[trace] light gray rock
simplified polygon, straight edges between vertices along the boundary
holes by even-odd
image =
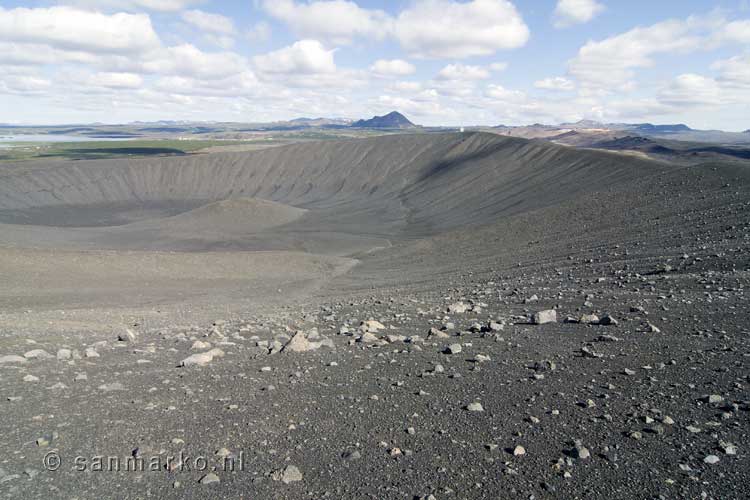
[[[456,343],[457,344],[452,344],[448,346],[445,350],[446,354],[458,354],[462,352],[462,347],[461,345]]]
[[[197,366],[204,366],[212,362],[215,358],[219,358],[225,355],[224,351],[218,348],[215,348],[203,353],[194,354],[184,359],[180,362],[180,366],[184,367]]]
[[[335,346],[331,340],[317,334],[313,337],[320,340],[315,341],[311,341],[309,335],[308,335],[301,331],[297,331],[293,337],[286,343],[282,349],[283,352],[291,352],[298,353],[316,350],[324,346],[333,349]],[[363,335],[371,335],[373,334],[365,333]],[[376,342],[379,339],[375,338]]]
[[[292,465],[288,465],[282,470],[278,470],[272,473],[272,479],[276,481],[280,481],[286,484],[302,481],[303,477],[302,473],[296,466]]]
[[[220,482],[220,478],[214,473],[209,473],[205,475],[199,480],[199,484],[205,485],[218,483]]]
[[[22,364],[27,362],[28,360],[24,357],[16,355],[7,355],[3,356],[0,356],[0,364],[4,364],[17,363]]]
[[[363,332],[376,333],[387,328],[383,324],[378,321],[374,320],[363,321],[360,325],[360,330]]]
[[[42,349],[35,349],[27,352],[23,355],[27,359],[47,359],[54,357],[46,351]]]
[[[534,314],[532,320],[533,324],[540,325],[549,323],[553,323],[557,322],[557,312],[551,308],[550,310],[546,310],[540,311]]]
[[[578,322],[581,324],[585,324],[598,325],[600,322],[600,318],[595,314],[584,314],[579,318]]]
[[[457,302],[448,306],[447,311],[452,314],[462,314],[466,312],[470,309],[469,305],[463,302]]]
[[[129,328],[122,328],[118,333],[117,337],[118,341],[123,342],[127,342],[131,343],[137,341],[137,333],[133,330]]]
[[[481,403],[477,402],[472,402],[466,406],[466,410],[472,412],[482,412],[485,410],[484,409]]]

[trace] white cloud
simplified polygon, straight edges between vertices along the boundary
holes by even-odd
[[[727,23],[721,31],[719,37],[721,41],[725,41],[741,43],[750,43],[750,20],[738,20]]]
[[[202,80],[177,76],[162,77],[156,81],[155,88],[163,92],[185,96],[239,97],[260,94],[261,86],[256,77],[250,70],[242,72],[219,80]],[[271,97],[266,94],[266,98]]]
[[[155,74],[184,76],[207,80],[218,80],[241,72],[247,68],[247,62],[245,58],[233,52],[204,52],[190,44],[177,45],[179,46],[165,48],[150,54],[148,59],[142,63],[138,62],[132,70]]]
[[[267,22],[263,21],[259,21],[246,31],[245,35],[249,40],[262,42],[268,40],[271,36],[271,27]]]
[[[578,54],[569,64],[569,73],[580,81],[582,87],[605,91],[626,90],[633,87],[634,69],[653,66],[654,62],[652,58],[655,54],[696,50],[707,40],[706,32],[714,27],[712,23],[694,18],[683,20],[669,20],[647,27],[638,27],[624,33],[599,41],[590,41],[579,50]]]
[[[326,50],[320,42],[315,40],[302,40],[296,42],[292,45],[254,58],[255,65],[261,72],[269,74],[296,74],[334,73],[336,69],[332,50]]]
[[[439,80],[466,81],[486,79],[490,77],[489,71],[480,66],[465,65],[459,64],[450,64],[441,69],[436,78]]]
[[[384,38],[390,30],[391,19],[384,11],[363,9],[354,2],[343,0],[318,0],[307,3],[297,2],[293,0],[262,0],[261,5],[269,15],[288,24],[297,35],[306,38],[327,40],[337,44],[345,44],[350,43],[357,37],[380,39]]]
[[[505,71],[509,66],[510,65],[506,62],[498,62],[490,64],[490,69],[493,71],[498,72]]]
[[[722,92],[719,85],[714,79],[691,73],[692,74],[682,74],[676,77],[670,85],[659,93],[658,98],[660,102],[673,106],[696,106],[717,105],[722,103]]]
[[[381,40],[387,37],[393,37],[410,53],[417,57],[428,58],[460,58],[489,55],[499,50],[517,48],[525,44],[529,36],[529,30],[515,6],[508,0],[472,0],[468,2],[445,0],[418,0],[394,18],[382,10],[360,8],[355,2],[344,0],[316,0],[304,3],[293,0],[262,0],[261,5],[269,15],[286,23],[298,36],[330,41],[337,44],[347,44],[358,38]]]
[[[52,85],[50,80],[33,75],[17,74],[9,74],[4,71],[0,79],[0,93],[21,94],[34,94],[48,90]]]
[[[534,83],[534,87],[539,89],[550,90],[569,91],[575,89],[575,83],[572,81],[564,77],[555,77],[551,78],[547,78],[539,80]]]
[[[745,87],[750,88],[750,55],[734,56],[730,59],[718,61],[712,65],[712,68],[720,72],[719,81],[726,86],[735,87]]]
[[[58,50],[75,50],[89,52],[114,53],[140,53],[158,46],[160,41],[152,26],[149,16],[144,14],[129,14],[121,13],[109,15],[66,7],[57,7],[30,9],[26,8],[6,9],[0,8],[0,40],[5,41],[48,45]]]
[[[202,31],[222,35],[234,35],[236,31],[234,23],[231,18],[218,14],[205,12],[200,10],[189,10],[182,13],[181,17],[186,22]]]
[[[555,26],[559,28],[568,27],[577,24],[587,23],[604,10],[604,6],[595,0],[558,0],[555,11]]]
[[[424,88],[420,82],[406,81],[401,82],[397,82],[389,86],[389,88],[394,91],[399,92],[416,92]]]
[[[69,0],[61,3],[68,4],[99,11],[103,10],[124,10],[131,11],[143,9],[166,12],[173,12],[182,10],[192,5],[201,3],[205,0]]]
[[[526,100],[526,94],[521,91],[505,89],[502,85],[490,84],[486,90],[486,95],[492,99],[506,103],[520,103]]]
[[[394,34],[405,50],[415,56],[426,58],[461,58],[490,55],[501,49],[511,49],[523,46],[529,38],[529,31],[520,14],[512,3],[506,0],[473,0],[467,3],[444,0],[419,0],[409,8],[400,13],[395,23]]]
[[[398,110],[409,115],[420,117],[435,117],[440,116],[444,118],[449,112],[441,103],[435,100],[421,100],[413,98],[387,95],[381,95],[378,99],[377,103],[383,111],[390,110]]]
[[[139,75],[131,73],[100,72],[93,75],[89,78],[87,83],[94,86],[104,87],[112,89],[133,89],[140,88],[143,84],[143,78]]]
[[[12,43],[0,42],[0,62],[9,64],[29,66],[36,66],[56,63],[77,62],[75,63],[93,64],[98,60],[98,56],[88,53],[80,51],[70,51],[58,50],[43,44]]]
[[[377,76],[384,77],[405,76],[410,75],[416,72],[416,67],[407,61],[400,59],[389,60],[379,59],[370,67],[370,71]]]

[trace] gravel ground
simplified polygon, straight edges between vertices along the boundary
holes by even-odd
[[[74,328],[76,315],[89,318],[105,308],[69,309],[70,324],[63,328],[50,310],[13,328],[3,322],[0,355],[0,495],[5,498],[371,498],[375,499],[562,498],[747,498],[750,494],[748,453],[750,424],[750,308],[747,292],[750,275],[750,170],[741,166],[708,165],[671,170],[656,163],[652,172],[626,181],[604,182],[555,202],[410,238],[392,238],[393,246],[357,256],[358,264],[281,301],[249,301],[246,310],[206,319],[217,310],[200,301],[158,321],[126,308],[119,312],[123,321],[98,330]],[[4,313],[16,320],[23,312],[9,307]]]

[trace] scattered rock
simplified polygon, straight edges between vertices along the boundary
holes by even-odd
[[[360,330],[363,332],[376,333],[387,328],[384,325],[378,321],[374,320],[369,320],[367,321],[363,321],[360,325]]]
[[[285,484],[302,481],[303,477],[302,473],[296,466],[292,465],[288,465],[282,470],[278,470],[273,472],[271,476],[273,480],[282,482]]]
[[[458,354],[462,352],[462,347],[461,345],[456,343],[457,344],[452,344],[447,347],[444,352],[447,354]]]
[[[466,312],[470,309],[469,305],[462,302],[457,302],[448,306],[447,311],[452,314],[462,314]]]
[[[551,308],[550,310],[546,310],[540,311],[534,314],[532,319],[532,323],[538,325],[549,323],[553,323],[557,322],[557,312]]]
[[[705,457],[703,461],[707,464],[712,465],[717,463],[721,460],[720,459],[717,455],[712,454]]]
[[[609,315],[605,315],[599,320],[598,324],[604,326],[616,326],[618,325],[618,321],[613,317]]]
[[[35,349],[25,353],[24,356],[27,359],[47,359],[54,357],[43,349]]]
[[[184,367],[195,366],[204,366],[213,361],[214,358],[223,357],[225,353],[220,348],[215,348],[203,353],[194,354],[185,359],[180,362],[180,366]]]
[[[427,339],[440,339],[449,338],[450,336],[449,334],[443,331],[437,329],[433,327],[429,331],[427,337]]]
[[[199,480],[199,483],[204,485],[218,483],[220,482],[220,478],[214,473],[209,473],[205,475]]]
[[[583,324],[598,325],[600,321],[600,319],[597,315],[593,314],[585,314],[580,317],[578,323]]]
[[[466,410],[472,412],[481,412],[485,411],[481,403],[477,402],[472,402],[474,403],[471,403],[466,406]]]
[[[27,362],[27,359],[24,357],[16,355],[6,355],[4,356],[0,356],[0,364],[13,363],[20,363],[22,364]]]
[[[137,336],[136,332],[129,328],[124,328],[118,333],[117,337],[118,341],[123,342],[127,342],[131,343],[137,341]]]

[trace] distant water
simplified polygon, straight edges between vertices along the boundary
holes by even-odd
[[[119,141],[133,139],[129,137],[119,138],[106,138],[51,134],[30,134],[8,135],[0,134],[0,148],[6,148],[16,146],[22,146],[26,143],[77,142],[106,141]]]

